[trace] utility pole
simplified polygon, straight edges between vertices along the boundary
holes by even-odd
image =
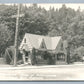
[[[19,16],[20,8],[20,4],[18,4],[17,14],[16,21],[16,25],[15,38],[15,44],[14,45],[15,49],[14,62],[14,66],[18,65],[17,64],[17,60],[18,50],[18,34],[19,22]]]

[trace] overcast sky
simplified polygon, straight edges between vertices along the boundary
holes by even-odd
[[[47,10],[51,7],[49,6],[56,8],[54,9],[58,8],[58,10],[61,6],[62,8],[62,4],[57,3],[59,4],[55,4],[51,3],[53,4],[49,4],[43,3],[45,4],[39,4],[37,5],[43,7]],[[70,3],[72,4],[69,3],[64,5],[67,5],[65,6],[72,8],[76,10],[80,7],[81,11],[84,10],[84,4],[74,4]],[[32,4],[27,4],[28,6]]]
[[[55,4],[51,3],[53,4],[48,3],[47,5],[47,3],[41,4],[43,3],[37,5],[40,6],[43,8],[43,7],[47,10],[49,10],[50,6],[56,8],[54,9],[58,8],[58,9],[62,7],[63,4],[57,3]],[[65,7],[69,7],[72,8],[76,10],[80,7],[81,11],[83,11],[84,9],[84,4],[79,3],[79,4],[74,3],[76,4],[69,3],[65,4],[67,6]],[[33,5],[31,4],[25,4],[28,6]],[[6,4],[9,5],[11,4]]]

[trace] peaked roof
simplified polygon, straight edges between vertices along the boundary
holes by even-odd
[[[46,36],[38,35],[27,33],[25,35],[26,41],[28,38],[31,44],[31,46],[32,46],[37,49],[39,49],[43,39],[44,39],[45,45],[46,43],[46,48],[50,50],[52,50],[56,49],[56,48],[58,44],[61,39],[61,36],[52,37]]]

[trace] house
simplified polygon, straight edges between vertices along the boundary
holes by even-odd
[[[36,50],[36,54],[38,51],[38,55],[37,53],[36,56],[37,57],[36,60],[38,57],[38,63],[36,64],[48,64],[49,60],[51,60],[51,64],[65,64],[67,62],[67,58],[66,47],[67,49],[66,41],[62,41],[62,37],[60,36],[51,37],[47,36],[38,35],[27,33],[26,33],[20,45],[19,49],[21,50],[25,49],[27,51],[32,53],[32,50],[35,49]],[[42,53],[48,53],[46,55]],[[46,57],[50,59],[45,59],[43,58],[47,58]],[[52,63],[53,62],[55,63]]]

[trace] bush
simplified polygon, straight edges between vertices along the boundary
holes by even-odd
[[[83,58],[82,60],[84,53],[84,47],[82,46],[78,47],[77,49],[75,49],[73,54],[71,58],[71,62],[82,62]]]
[[[81,62],[82,61],[82,57],[77,54],[74,54],[71,58],[71,63],[76,62]]]

